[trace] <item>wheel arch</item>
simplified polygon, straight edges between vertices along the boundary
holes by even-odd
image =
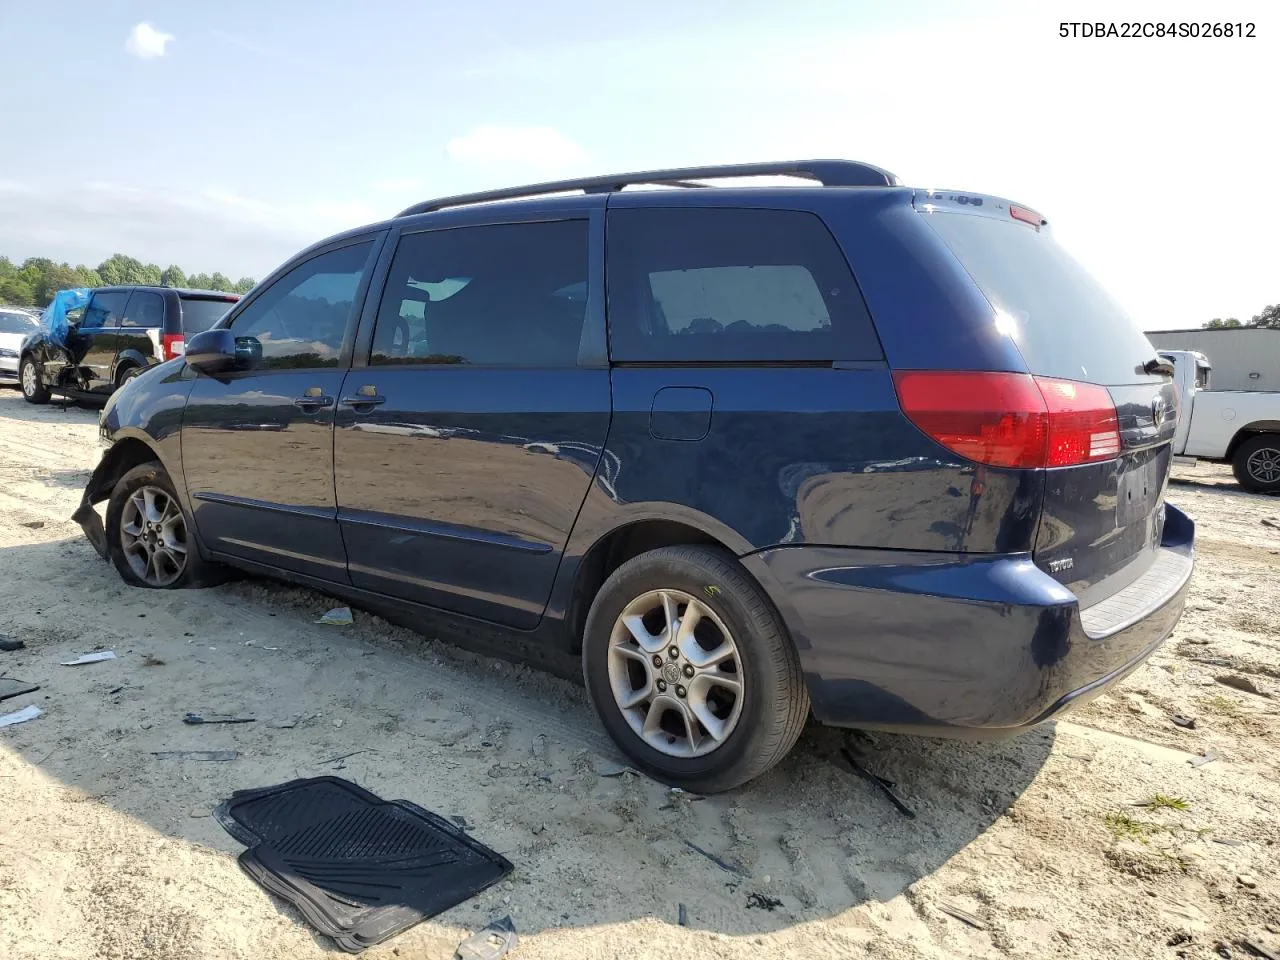
[[[592,602],[607,578],[621,565],[635,556],[661,547],[689,545],[703,545],[721,548],[731,555],[738,555],[725,540],[699,525],[683,520],[646,518],[626,521],[598,537],[583,555],[577,566],[566,610],[565,627],[570,652],[577,654],[581,652],[584,628]]]
[[[29,360],[37,365],[42,381],[44,378],[44,365],[46,361],[46,351],[42,349],[42,344],[31,344],[20,351],[19,362],[19,373],[20,375],[22,365]]]
[[[1234,458],[1236,452],[1241,445],[1256,436],[1267,434],[1274,434],[1280,437],[1280,420],[1257,420],[1243,426],[1238,429],[1232,438],[1225,455],[1226,460]]]
[[[159,453],[146,440],[130,435],[117,440],[106,451],[93,473],[85,493],[86,499],[94,503],[108,498],[117,483],[127,472],[144,463],[154,461],[164,463]]]
[[[130,348],[119,352],[115,358],[112,373],[112,380],[118,384],[123,372],[134,368],[146,369],[152,362],[138,350]]]

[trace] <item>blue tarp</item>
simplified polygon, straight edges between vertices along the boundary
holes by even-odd
[[[48,332],[51,340],[64,347],[69,330],[68,312],[87,305],[92,291],[88,288],[73,288],[58,291],[51,302],[42,313],[41,324]]]

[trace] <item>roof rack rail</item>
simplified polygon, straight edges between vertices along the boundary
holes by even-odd
[[[811,160],[678,168],[572,179],[454,196],[425,201],[406,208],[396,216],[402,217],[471,204],[530,197],[580,190],[586,193],[605,193],[618,191],[630,185],[649,185],[696,188],[709,186],[694,180],[766,176],[792,176],[817,182],[826,187],[896,186],[899,181],[892,173],[871,164],[846,160]]]

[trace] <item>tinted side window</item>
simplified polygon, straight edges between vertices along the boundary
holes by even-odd
[[[655,208],[614,210],[609,215],[607,237],[611,355],[617,361],[765,362],[881,359],[882,353],[864,304],[846,260],[820,218],[801,211]]]
[[[279,369],[337,366],[345,336],[354,310],[356,295],[368,264],[373,242],[363,242],[318,255],[297,266],[278,279],[241,312],[230,324],[238,342],[257,359],[256,368]]]
[[[371,356],[372,364],[462,364],[541,366],[574,366],[577,360],[585,320],[588,261],[588,227],[585,219],[465,227],[405,235],[399,242],[378,313]]]
[[[185,297],[180,300],[182,312],[181,323],[184,334],[189,336],[212,328],[214,324],[238,302],[234,299],[218,298],[189,298]]]
[[[122,322],[122,326],[139,327],[151,327],[158,328],[162,326],[164,309],[162,297],[157,293],[146,291],[135,291],[130,298]]]
[[[129,296],[129,290],[95,293],[84,309],[81,326],[85,328],[94,328],[116,326],[120,324]]]

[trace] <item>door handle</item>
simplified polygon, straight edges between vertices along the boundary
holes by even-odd
[[[294,399],[295,405],[307,412],[313,412],[317,409],[331,407],[334,403],[334,399],[330,396],[321,395],[316,388],[311,388],[305,395]],[[315,394],[311,390],[316,390]]]
[[[370,407],[386,403],[386,398],[378,393],[374,385],[362,385],[355,394],[343,397],[340,402],[344,405],[355,407]]]

